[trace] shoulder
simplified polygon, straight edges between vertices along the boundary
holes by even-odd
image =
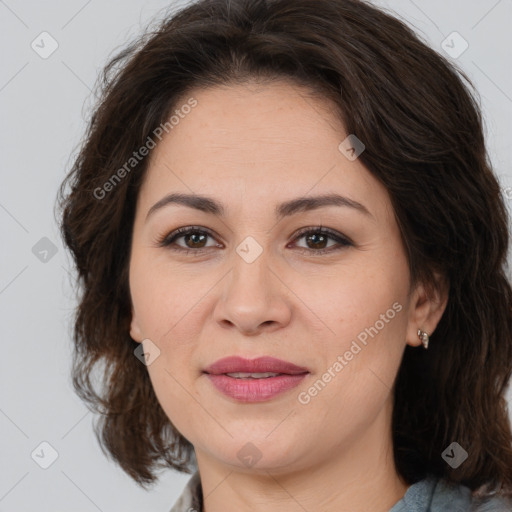
[[[468,487],[461,485],[451,483],[433,476],[429,477],[410,486],[403,497],[389,512],[512,512],[512,500],[501,497],[495,496],[484,498],[475,498]]]
[[[512,498],[508,498],[496,496],[485,498],[475,498],[472,502],[471,509],[470,507],[469,512],[512,512]]]
[[[442,479],[437,479],[432,498],[432,512],[442,512],[450,510],[456,512],[512,512],[512,499],[496,495],[484,497],[475,497],[471,490],[467,486],[450,483]]]

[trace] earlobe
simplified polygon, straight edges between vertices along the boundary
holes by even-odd
[[[432,292],[428,294],[423,284],[418,284],[412,295],[408,327],[407,332],[407,344],[414,346],[425,346],[426,337],[423,332],[430,336],[435,330],[444,313],[448,301],[449,291],[449,285],[439,274],[435,274],[436,286],[432,287]]]
[[[134,312],[132,307],[132,318],[130,326],[130,335],[133,340],[140,343],[144,338],[142,335],[142,333]]]

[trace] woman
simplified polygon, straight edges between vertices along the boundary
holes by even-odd
[[[62,233],[76,261],[82,292],[75,323],[74,386],[81,397],[101,415],[100,443],[141,486],[152,482],[161,466],[194,473],[173,511],[198,510],[418,511],[512,510],[512,435],[504,395],[512,370],[512,292],[504,271],[508,243],[507,216],[498,185],[487,160],[479,107],[458,73],[400,21],[359,0],[202,0],[184,8],[116,57],[106,66],[102,100],[93,116],[79,157],[61,188]],[[102,388],[94,387],[90,376],[103,363]]]

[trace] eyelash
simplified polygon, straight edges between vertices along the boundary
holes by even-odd
[[[319,234],[326,236],[337,242],[340,246],[321,249],[298,248],[300,253],[310,255],[322,255],[343,249],[354,245],[352,241],[346,237],[330,229],[324,228],[321,225],[316,227],[310,227],[301,229],[294,237],[293,242],[295,242],[306,235]],[[173,246],[174,242],[185,235],[193,233],[196,234],[204,234],[214,238],[213,233],[208,229],[197,226],[190,226],[179,228],[169,234],[159,238],[156,242],[159,247],[165,247],[169,249],[186,254],[193,253],[197,256],[201,255],[215,247],[211,247],[196,249],[188,249],[178,246]]]

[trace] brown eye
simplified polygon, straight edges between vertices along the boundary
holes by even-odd
[[[213,235],[208,231],[202,228],[191,226],[190,227],[180,228],[171,233],[158,242],[159,247],[167,247],[174,250],[180,251],[200,253],[212,247],[220,247],[220,244],[214,243],[208,247],[206,244],[209,237],[213,239]],[[183,243],[176,243],[179,239],[183,239]]]
[[[183,251],[187,254],[190,253],[201,254],[211,248],[223,248],[222,244],[215,242],[213,234],[208,230],[194,226],[179,228],[157,242],[159,247],[166,247],[175,251]],[[354,244],[348,238],[336,232],[320,227],[306,228],[294,238],[294,244],[300,251],[310,255],[319,255],[340,250]],[[305,240],[306,246],[297,246],[296,242],[301,239]],[[208,246],[207,243],[209,237],[213,239],[213,243]],[[183,242],[177,243],[182,238]]]
[[[324,234],[320,233],[312,233],[305,236],[306,242],[309,246],[309,248],[316,249],[323,249],[328,241],[330,237]],[[313,244],[311,245],[308,244]]]
[[[294,240],[305,239],[306,247],[300,247],[304,252],[312,254],[321,254],[338,250],[348,246],[352,246],[353,244],[350,240],[339,233],[320,227],[316,228],[307,228],[300,233]],[[328,246],[330,240],[335,242]]]
[[[190,248],[202,248],[208,236],[207,234],[201,233],[192,233],[184,235],[181,237],[185,240],[185,244]],[[191,245],[188,244],[190,243]]]

